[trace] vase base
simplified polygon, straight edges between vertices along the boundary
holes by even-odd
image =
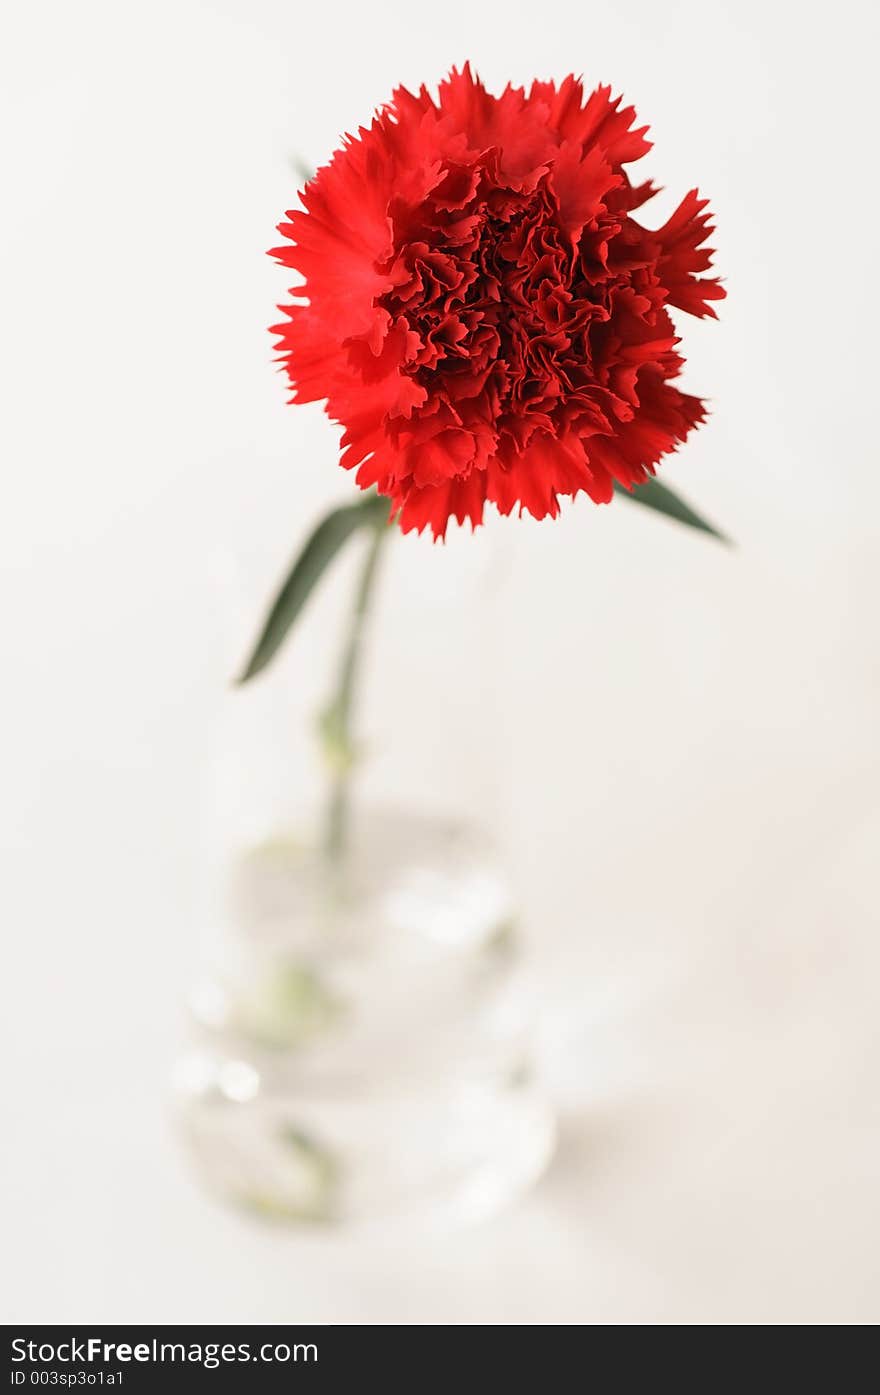
[[[556,1133],[553,1113],[537,1089],[526,1081],[479,1083],[409,1095],[375,1095],[346,1099],[262,1098],[256,1072],[242,1062],[219,1061],[196,1053],[180,1063],[178,1082],[182,1092],[181,1127],[198,1172],[208,1189],[251,1213],[277,1222],[307,1222],[356,1227],[399,1222],[426,1228],[473,1224],[507,1207],[539,1179],[553,1154]]]
[[[233,867],[232,931],[192,1000],[197,1041],[181,1062],[178,1077],[182,1124],[205,1180],[215,1190],[260,1214],[278,1219],[355,1222],[416,1217],[470,1220],[497,1210],[538,1177],[553,1150],[553,1118],[530,1075],[530,993],[522,972],[510,889],[487,837],[470,826],[404,813],[370,810],[354,828],[351,851],[342,867],[330,867],[319,850],[280,836],[245,851]]]

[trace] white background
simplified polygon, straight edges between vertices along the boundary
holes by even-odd
[[[2,811],[3,1317],[8,1321],[838,1322],[880,1318],[878,1048],[878,557],[875,9],[870,5],[647,3],[298,5],[288,0],[19,5],[4,18],[2,283]],[[738,539],[730,553],[623,504],[601,511],[581,501],[557,523],[511,525],[505,703],[509,838],[552,1011],[547,1068],[564,1108],[563,1148],[549,1176],[523,1205],[482,1229],[423,1245],[403,1236],[382,1246],[260,1229],[206,1201],[191,1183],[168,1126],[165,1089],[196,949],[197,810],[207,737],[229,674],[218,632],[216,558],[244,551],[257,559],[252,595],[263,597],[317,508],[351,488],[334,464],[335,434],[318,410],[286,408],[264,330],[286,281],[262,254],[295,190],[291,154],[316,164],[399,83],[432,82],[469,56],[491,87],[576,70],[621,89],[651,125],[656,148],[642,164],[667,189],[658,219],[695,182],[712,198],[718,263],[730,291],[717,323],[685,324],[689,387],[712,398],[713,415],[666,475]],[[439,566],[428,541],[406,540],[388,586]],[[307,707],[323,655],[320,611],[305,638]]]

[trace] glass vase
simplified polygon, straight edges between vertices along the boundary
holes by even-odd
[[[263,1217],[350,1223],[471,1220],[500,1209],[540,1175],[553,1149],[553,1116],[532,1071],[530,993],[522,962],[516,908],[503,857],[504,770],[499,691],[503,684],[504,520],[495,520],[481,536],[454,533],[443,547],[423,538],[387,537],[359,664],[357,763],[352,775],[343,847],[328,848],[328,788],[309,738],[331,672],[361,560],[354,544],[275,668],[227,698],[218,722],[206,806],[206,924],[200,977],[192,994],[190,1043],[175,1072],[180,1130],[207,1186]],[[240,577],[235,589],[249,596],[255,587]],[[255,611],[229,603],[232,617]]]

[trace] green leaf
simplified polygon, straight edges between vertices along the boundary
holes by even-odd
[[[696,512],[676,493],[653,478],[630,490],[615,481],[615,492],[659,512],[681,523],[707,533],[726,544],[730,544],[730,539]]]
[[[365,526],[380,527],[388,517],[389,503],[387,499],[374,493],[354,503],[334,509],[318,524],[302,548],[270,608],[255,647],[237,682],[241,685],[263,670],[275,656],[315,587],[332,561],[352,535]]]

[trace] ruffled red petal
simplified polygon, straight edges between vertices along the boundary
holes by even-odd
[[[704,275],[711,263],[707,204],[692,190],[664,226],[651,232],[632,216],[656,192],[650,183],[633,184],[625,167],[651,149],[633,111],[602,86],[587,97],[575,77],[489,94],[467,64],[440,84],[436,101],[423,86],[416,95],[404,88],[312,178],[279,230],[284,240],[272,255],[303,278],[273,333],[297,401],[325,400],[327,412],[344,427],[341,462],[361,485],[387,495],[402,527],[444,536],[450,517],[479,526],[488,501],[503,513],[526,510],[537,519],[558,514],[560,498],[586,492],[597,504],[611,499],[615,481],[629,487],[642,482],[703,418],[703,403],[672,385],[683,364],[668,307],[704,317],[725,293],[717,278]]]

